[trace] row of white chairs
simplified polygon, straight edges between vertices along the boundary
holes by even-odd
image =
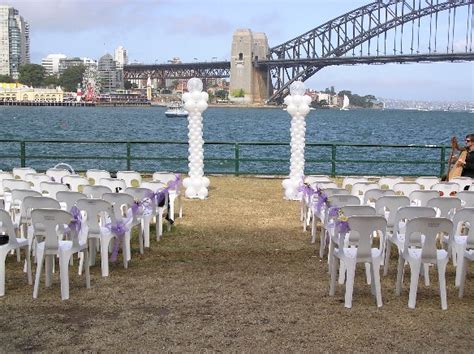
[[[32,189],[42,193],[53,197],[58,191],[69,190],[82,193],[86,185],[99,185],[107,187],[116,192],[124,190],[129,187],[142,187],[156,190],[162,185],[166,185],[178,178],[176,174],[169,172],[155,172],[152,176],[152,181],[143,181],[141,174],[135,171],[119,171],[116,178],[112,178],[109,171],[93,169],[86,171],[85,176],[81,176],[76,174],[71,174],[67,169],[52,168],[47,170],[44,174],[38,173],[32,168],[27,167],[23,168],[15,168],[11,172],[0,171],[0,198],[9,191],[15,189]],[[180,191],[180,182],[176,188],[170,191],[170,219],[174,221],[175,213],[175,205],[179,206],[178,215],[182,218],[182,197]]]
[[[334,232],[335,219],[328,217],[328,210],[323,210],[318,213],[311,211],[316,214],[313,220],[312,241],[315,242],[315,221],[318,217],[322,219],[322,227],[320,247],[320,257],[324,255],[327,239],[330,243],[329,260],[331,275],[331,295],[334,295],[335,282],[334,258],[343,259],[338,282],[343,283],[347,272],[346,263],[357,259],[358,249],[357,244],[358,237],[354,237],[355,230],[361,222],[373,223],[371,227],[384,228],[377,233],[381,236],[379,251],[375,251],[373,259],[379,259],[379,263],[366,264],[367,280],[374,279],[373,292],[376,296],[378,305],[381,305],[380,284],[377,279],[379,266],[384,264],[384,274],[387,274],[390,254],[390,248],[394,243],[399,251],[399,257],[407,257],[416,252],[411,250],[416,246],[424,246],[420,243],[409,246],[405,253],[404,242],[406,238],[406,226],[402,234],[398,228],[402,218],[406,223],[413,216],[430,218],[433,225],[445,225],[451,223],[451,228],[448,233],[445,226],[444,231],[443,244],[449,251],[443,249],[435,252],[436,254],[445,252],[450,253],[456,268],[456,286],[463,290],[463,271],[466,267],[465,259],[473,258],[470,248],[474,247],[474,208],[472,208],[472,199],[466,200],[471,207],[461,209],[461,200],[457,198],[440,198],[436,191],[416,191],[412,196],[412,200],[406,197],[393,195],[390,191],[380,190],[373,193],[374,206],[362,205],[359,197],[350,195],[347,190],[333,188],[323,189],[329,196],[329,205],[342,207],[346,216],[350,216],[349,221],[351,231],[349,235],[344,234],[343,238],[347,242],[342,246],[348,246],[349,250],[344,247],[338,247],[336,252],[334,246],[338,244],[340,235]],[[346,286],[346,307],[352,307],[353,266],[351,262],[350,271],[347,275]],[[415,308],[416,296],[416,285],[418,281],[415,265],[410,292],[409,307]],[[443,272],[443,277],[440,281],[443,309],[447,308],[445,286],[443,291],[444,271],[441,263],[438,271]],[[351,217],[355,217],[359,214],[376,218],[370,221],[350,221]],[[400,277],[397,281],[396,292],[400,293],[404,261],[398,272]],[[472,198],[473,191],[461,191],[460,196]],[[428,268],[425,264],[425,283],[429,283]],[[367,251],[367,239],[361,249],[362,254]],[[452,220],[441,216],[451,211]],[[469,231],[468,235],[458,233],[463,229]],[[342,250],[347,251],[349,259],[345,259]],[[432,206],[438,206],[438,211]],[[367,235],[374,235],[370,231]],[[434,219],[437,213],[439,218]],[[375,257],[376,253],[380,258]]]
[[[140,187],[128,187],[121,193],[114,193],[108,187],[87,185],[84,189],[84,193],[69,191],[58,191],[54,198],[42,196],[39,192],[31,190],[11,190],[12,200],[10,211],[0,210],[0,231],[10,236],[7,244],[0,246],[0,256],[4,255],[3,262],[0,261],[0,297],[5,293],[5,257],[12,249],[27,248],[26,268],[29,282],[31,284],[30,251],[34,255],[37,262],[37,270],[33,297],[37,298],[43,260],[46,259],[46,286],[51,286],[51,274],[54,257],[48,257],[56,254],[60,259],[61,294],[63,299],[69,298],[68,272],[66,265],[74,253],[82,252],[79,268],[79,275],[86,267],[86,276],[88,280],[88,266],[95,264],[96,249],[99,245],[101,256],[101,271],[103,276],[109,276],[108,256],[112,239],[119,237],[122,248],[124,268],[131,259],[130,243],[132,227],[139,226],[138,236],[141,254],[145,248],[150,246],[150,222],[156,217],[157,241],[162,235],[163,212],[167,203],[168,193],[162,193],[164,200],[158,206],[156,202],[156,191]],[[73,240],[64,240],[65,235],[72,232],[65,227],[49,229],[44,223],[44,218],[58,221],[60,225],[70,224],[73,206],[80,211],[82,220],[79,235],[73,235]],[[117,235],[117,228],[122,228],[123,235]],[[38,222],[33,219],[37,214]]]

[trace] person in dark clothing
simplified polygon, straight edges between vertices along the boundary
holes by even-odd
[[[470,134],[465,137],[466,149],[467,153],[464,159],[462,158],[458,159],[457,163],[456,161],[457,166],[462,167],[463,169],[461,175],[462,176],[474,178],[474,134]]]

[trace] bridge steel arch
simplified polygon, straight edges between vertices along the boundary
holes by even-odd
[[[474,0],[378,0],[349,12],[284,43],[270,49],[268,60],[264,62],[256,62],[255,65],[264,64],[269,72],[268,77],[276,79],[273,84],[274,92],[269,99],[268,103],[281,103],[284,97],[288,94],[291,83],[297,80],[305,81],[327,65],[318,63],[318,59],[343,57],[359,46],[368,42],[368,53],[370,57],[370,40],[377,37],[376,55],[379,56],[381,51],[378,38],[389,31],[400,27],[400,36],[403,36],[403,26],[412,22],[410,55],[420,55],[419,48],[414,48],[414,42],[420,44],[420,21],[422,17],[430,16],[430,42],[428,48],[428,54],[438,53],[436,42],[438,13],[449,11],[449,20],[453,16],[452,33],[454,37],[456,9],[463,6],[468,6],[468,11],[466,25],[466,40],[465,51],[468,55],[469,60],[474,60],[473,50]],[[448,27],[448,44],[446,54],[454,53],[454,38],[451,38],[451,49],[449,43],[450,29]],[[431,19],[433,15],[436,19],[436,29],[432,29]],[[418,22],[418,33],[414,33],[415,22]],[[404,55],[401,40],[399,54]],[[447,55],[444,60],[456,60],[454,55],[452,59]],[[384,43],[383,54],[386,55],[386,43]],[[396,43],[392,51],[396,51]],[[310,63],[310,59],[314,59],[314,63]],[[287,62],[293,60],[293,65]],[[434,38],[432,43],[432,30]]]

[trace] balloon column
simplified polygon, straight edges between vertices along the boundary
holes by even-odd
[[[306,89],[304,84],[300,81],[296,81],[290,85],[290,95],[285,98],[284,102],[287,106],[287,112],[292,116],[291,127],[291,150],[290,171],[289,178],[284,180],[282,184],[285,191],[285,199],[298,200],[301,198],[301,193],[298,188],[304,175],[304,169],[305,161],[304,157],[305,141],[305,134],[306,128],[305,117],[310,110],[309,105],[311,102],[311,97],[304,95]]]
[[[208,93],[202,92],[203,84],[201,80],[197,78],[191,78],[187,84],[188,92],[183,94],[184,108],[189,112],[188,119],[188,125],[189,153],[188,158],[189,176],[183,180],[183,185],[186,189],[185,196],[189,198],[194,198],[205,199],[208,194],[209,179],[204,177],[203,148],[204,141],[202,137],[203,126],[201,113],[207,109]]]

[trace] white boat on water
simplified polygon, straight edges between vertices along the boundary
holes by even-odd
[[[339,109],[342,110],[349,110],[349,107],[350,103],[349,99],[347,95],[344,95],[343,102],[343,104],[341,108]]]
[[[165,112],[166,117],[184,117],[184,118],[188,117],[189,113],[189,112],[185,110],[183,104],[180,102],[172,102],[168,107],[168,108]]]

